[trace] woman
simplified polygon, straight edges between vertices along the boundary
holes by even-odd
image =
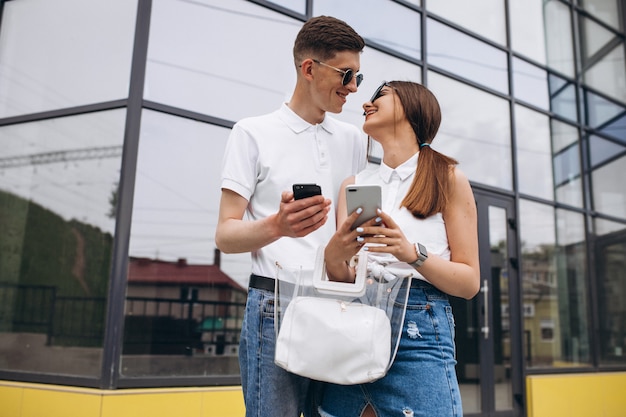
[[[353,281],[355,273],[349,261],[360,249],[368,251],[368,263],[374,262],[400,279],[409,275],[413,276],[398,352],[386,376],[372,383],[352,386],[327,385],[320,410],[321,416],[344,417],[369,416],[462,416],[461,400],[455,370],[454,320],[447,295],[470,299],[479,291],[479,271],[476,210],[473,195],[467,177],[456,167],[457,161],[430,148],[441,121],[440,107],[434,95],[422,85],[411,82],[394,81],[383,83],[364,106],[365,114],[364,131],[382,146],[384,152],[381,167],[365,170],[343,182],[343,187],[350,184],[379,184],[382,188],[382,207],[378,217],[351,231],[351,226],[358,216],[359,209],[347,216],[345,195],[340,193],[337,212],[339,228],[325,249],[326,269],[332,280]]]

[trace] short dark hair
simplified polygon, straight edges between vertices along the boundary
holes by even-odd
[[[346,51],[351,51],[360,52],[365,48],[365,43],[363,39],[352,27],[342,20],[329,16],[318,16],[310,19],[303,25],[296,38],[293,50],[294,59],[297,66],[300,61],[308,57],[313,57],[322,60],[327,60],[333,58],[337,52]]]

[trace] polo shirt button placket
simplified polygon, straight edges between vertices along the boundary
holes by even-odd
[[[320,129],[323,129],[320,125],[316,125],[314,133],[316,146],[317,148],[318,158],[320,162],[320,166],[328,165],[328,150],[325,142],[323,138],[324,134]]]

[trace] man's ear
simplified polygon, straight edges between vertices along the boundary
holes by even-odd
[[[302,76],[307,79],[311,80],[313,75],[312,74],[312,70],[314,62],[312,59],[309,58],[302,61],[299,69]]]

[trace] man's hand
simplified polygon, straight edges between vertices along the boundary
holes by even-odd
[[[274,217],[281,236],[296,237],[303,237],[318,229],[324,225],[328,219],[331,204],[331,200],[327,199],[322,196],[314,196],[298,200],[294,200],[292,191],[284,191],[281,195],[281,201],[279,210]]]
[[[249,204],[248,200],[233,191],[224,189],[222,192],[219,217],[215,238],[218,248],[224,253],[240,253],[254,251],[274,242],[282,237],[303,237],[318,229],[326,223],[330,209],[331,201],[321,196],[316,196],[299,200],[293,200],[293,192],[289,191],[282,192],[279,212],[264,218],[253,221],[243,220],[246,208]]]

